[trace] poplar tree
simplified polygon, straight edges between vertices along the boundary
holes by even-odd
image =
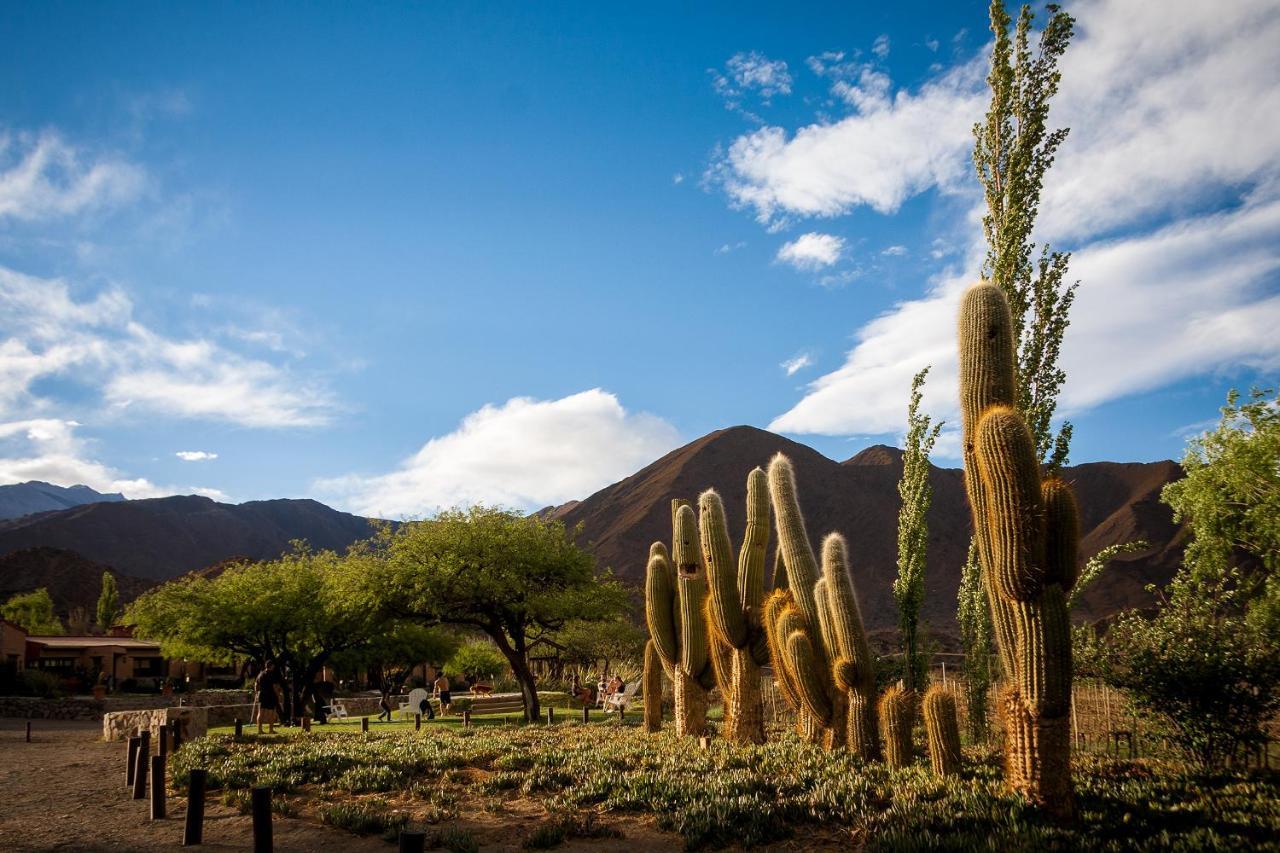
[[[1073,36],[1074,18],[1052,3],[1046,7],[1049,18],[1034,50],[1031,43],[1034,13],[1029,5],[1022,6],[1015,26],[1002,0],[990,4],[990,27],[994,37],[988,81],[991,97],[985,119],[975,124],[973,160],[986,202],[983,229],[987,250],[981,273],[1002,289],[1010,306],[1017,345],[1017,406],[1035,438],[1038,456],[1052,472],[1067,463],[1072,427],[1066,422],[1055,433],[1052,423],[1065,374],[1058,361],[1078,282],[1065,280],[1071,254],[1036,246],[1031,237],[1038,211],[1044,177],[1069,129],[1048,129],[1050,102],[1059,89],[1058,62]],[[966,657],[971,732],[985,735],[987,694],[991,681],[992,632],[982,579],[982,569],[972,543],[959,592],[958,618]]]
[[[120,614],[120,609],[117,585],[115,578],[108,572],[103,572],[102,585],[96,609],[96,620],[99,627],[104,633],[109,632]]]
[[[904,660],[904,680],[907,690],[914,690],[923,685],[927,675],[927,662],[920,650],[918,629],[920,609],[923,603],[928,531],[927,515],[932,499],[929,457],[943,423],[932,424],[930,416],[919,411],[923,387],[929,368],[925,367],[913,377],[908,408],[907,431],[904,443],[903,470],[898,489],[901,500],[898,531],[898,575],[891,588],[897,605]]]

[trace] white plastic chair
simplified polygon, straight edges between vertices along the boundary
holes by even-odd
[[[618,711],[620,715],[625,712],[630,703],[633,699],[640,685],[640,681],[637,679],[627,684],[621,693],[616,693],[610,697],[605,707],[605,711]]]
[[[324,706],[324,709],[329,717],[336,719],[347,718],[348,714],[345,704],[342,701],[334,699],[330,705]]]
[[[401,718],[412,718],[414,714],[422,713],[423,702],[429,702],[430,697],[426,690],[421,688],[416,688],[407,695],[407,701],[400,704],[399,711]]]

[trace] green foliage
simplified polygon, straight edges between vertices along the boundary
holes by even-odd
[[[1188,520],[1194,537],[1186,552],[1187,563],[1201,576],[1214,575],[1230,563],[1237,548],[1260,561],[1267,578],[1280,574],[1280,398],[1271,391],[1254,389],[1245,403],[1235,389],[1229,393],[1217,428],[1191,440],[1182,462],[1188,476],[1163,488],[1162,499],[1173,508],[1176,520]]]
[[[926,367],[913,377],[908,410],[908,427],[904,443],[903,472],[897,489],[901,500],[898,528],[898,574],[893,583],[892,590],[897,606],[905,661],[906,689],[912,690],[927,682],[928,660],[920,651],[918,639],[919,615],[924,599],[928,536],[927,516],[932,500],[929,457],[943,423],[932,424],[929,416],[919,411],[923,386],[930,368]]]
[[[1087,561],[1067,598],[1067,607],[1069,611],[1078,604],[1085,590],[1097,580],[1110,562],[1119,556],[1148,549],[1151,545],[1144,540],[1137,540],[1132,542],[1118,543],[1106,546]]]
[[[364,643],[333,653],[332,662],[339,670],[350,671],[366,668],[377,669],[390,686],[402,685],[414,667],[423,664],[440,664],[452,657],[461,643],[455,634],[445,629],[429,627],[408,621],[388,618],[382,621],[382,629],[373,633]]]
[[[46,588],[41,587],[30,592],[15,594],[0,606],[0,617],[23,628],[31,635],[40,636],[58,636],[66,633],[61,621],[55,616],[53,601]]]
[[[102,631],[107,632],[115,623],[121,612],[116,580],[110,572],[103,572],[102,585],[96,609],[96,623]]]
[[[355,802],[341,802],[323,806],[317,811],[322,822],[360,835],[396,833],[408,823],[408,815],[392,811],[386,801],[374,799]]]
[[[1040,35],[1037,51],[1030,46],[1034,13],[1029,5],[1023,5],[1011,38],[1011,18],[1002,0],[991,0],[990,24],[994,39],[988,83],[992,94],[985,120],[974,125],[974,162],[988,206],[982,222],[988,249],[982,273],[1004,292],[1014,319],[1013,338],[1017,346],[1017,407],[1034,435],[1037,458],[1048,462],[1051,473],[1066,462],[1071,434],[1069,422],[1054,436],[1051,425],[1065,373],[1057,364],[1077,284],[1063,284],[1070,255],[1044,247],[1034,261],[1035,244],[1031,240],[1039,205],[1043,179],[1069,129],[1048,130],[1049,103],[1057,92],[1060,79],[1058,63],[1073,36],[1073,17],[1050,5],[1048,22]]]
[[[465,642],[448,660],[445,669],[450,675],[464,675],[469,674],[479,678],[494,677],[505,673],[509,668],[505,658],[487,638]]]
[[[647,637],[646,632],[626,617],[621,616],[607,620],[572,620],[550,637],[563,648],[560,653],[563,662],[589,667],[594,667],[602,661],[609,666],[620,661],[638,661],[642,655]]]
[[[988,734],[987,707],[992,677],[993,640],[990,610],[983,585],[976,543],[973,539],[963,568],[958,596],[958,617],[962,646],[965,651],[963,670],[967,685],[966,696],[967,701],[969,737],[975,743],[985,742]]]
[[[535,681],[528,665],[528,647],[541,635],[561,629],[573,619],[614,619],[626,606],[626,592],[609,574],[596,574],[593,558],[575,544],[561,522],[478,505],[466,510],[448,510],[429,520],[409,523],[385,532],[367,551],[367,564],[354,587],[354,594],[369,611],[429,625],[455,626],[484,632],[504,656],[521,688],[529,718],[540,716]]]
[[[1085,757],[1076,760],[1080,819],[1071,825],[1054,822],[1005,789],[993,762],[972,759],[958,775],[937,778],[921,763],[896,772],[879,763],[864,763],[849,751],[828,752],[788,735],[759,746],[699,748],[696,742],[667,733],[646,736],[639,728],[596,725],[434,729],[429,737],[376,732],[367,736],[319,730],[274,741],[236,741],[222,734],[190,741],[169,760],[175,787],[182,788],[192,767],[206,767],[211,788],[286,785],[325,804],[347,801],[332,780],[353,767],[388,766],[391,778],[414,778],[404,810],[420,813],[456,801],[478,802],[482,797],[537,798],[550,814],[545,825],[565,825],[567,815],[652,814],[661,830],[678,833],[687,847],[758,846],[796,836],[807,841],[847,844],[850,833],[871,850],[1162,850],[1273,848],[1280,833],[1280,784],[1273,775],[1226,774],[1212,779],[1193,779],[1160,764],[1123,762]],[[526,837],[550,843],[560,832],[552,828]],[[488,770],[481,774],[456,772],[463,767]],[[456,827],[441,831],[443,841]]]
[[[21,694],[44,698],[59,698],[67,694],[59,677],[52,673],[36,669],[26,669],[21,674],[18,680],[18,687]]]
[[[1200,578],[1186,568],[1175,578],[1153,616],[1132,612],[1122,615],[1100,640],[1084,642],[1085,664],[1111,685],[1129,692],[1147,714],[1164,721],[1172,738],[1187,759],[1204,771],[1218,770],[1239,747],[1261,743],[1264,723],[1280,711],[1280,635],[1273,620],[1250,618],[1252,607],[1245,602],[1233,569],[1216,579]]]

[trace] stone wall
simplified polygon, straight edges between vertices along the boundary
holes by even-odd
[[[158,742],[160,729],[169,725],[175,720],[180,721],[183,739],[188,740],[205,735],[208,728],[208,709],[199,707],[168,708],[107,712],[103,717],[103,739],[107,741],[126,740],[140,730],[150,731],[153,744]]]
[[[140,710],[152,710],[177,707],[180,700],[183,707],[205,707],[213,705],[231,705],[252,702],[252,693],[248,691],[196,691],[191,693],[170,695],[145,695],[109,696],[101,701],[82,696],[53,699],[30,697],[0,696],[0,717],[12,717],[32,719],[99,720],[107,713]]]
[[[104,702],[83,697],[52,699],[33,697],[0,696],[0,717],[13,717],[31,719],[77,720],[97,720],[102,718],[104,711]]]

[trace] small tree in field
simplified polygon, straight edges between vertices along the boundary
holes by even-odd
[[[535,680],[527,659],[529,645],[544,633],[558,630],[572,619],[607,619],[619,614],[625,605],[625,593],[615,581],[595,575],[592,557],[575,545],[562,523],[491,508],[446,511],[431,520],[409,523],[383,535],[374,567],[365,575],[364,595],[370,604],[390,616],[414,620],[427,625],[448,625],[483,632],[502,653],[520,686],[528,719],[537,719],[540,713]]]
[[[496,678],[504,674],[509,668],[506,658],[489,639],[476,639],[462,644],[446,662],[445,667],[447,673],[458,675],[471,675],[477,678]]]
[[[120,605],[116,580],[110,572],[103,572],[102,585],[96,609],[96,621],[98,626],[104,633],[108,632],[115,623],[120,614]]]
[[[903,471],[898,488],[901,501],[898,531],[898,574],[892,585],[892,591],[897,604],[904,659],[903,671],[906,690],[916,690],[927,684],[928,659],[920,651],[918,638],[919,616],[925,593],[924,579],[927,555],[928,535],[927,515],[932,501],[929,456],[943,423],[932,424],[929,416],[919,411],[923,386],[929,369],[927,366],[913,377],[908,411],[908,427],[904,443]]]

